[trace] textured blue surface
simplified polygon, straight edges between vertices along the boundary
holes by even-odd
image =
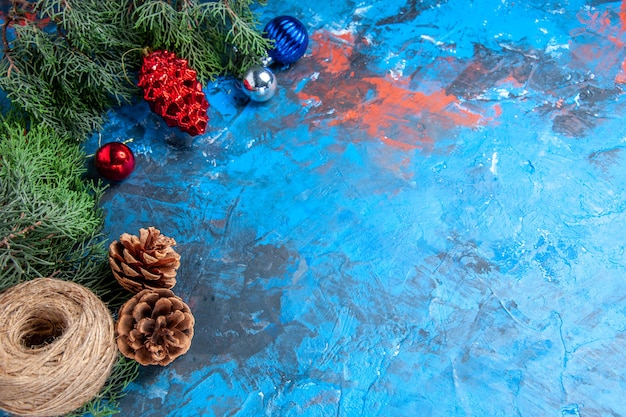
[[[282,14],[294,15],[310,29],[308,53],[293,66],[276,70],[280,86],[276,96],[266,103],[247,103],[233,80],[220,80],[207,86],[210,124],[206,134],[192,139],[167,126],[143,104],[115,111],[102,134],[103,141],[132,139],[138,167],[129,179],[110,188],[103,203],[110,239],[152,225],[177,241],[182,260],[176,292],[189,303],[198,322],[191,351],[166,368],[144,368],[123,403],[122,416],[613,416],[626,415],[626,306],[625,231],[626,225],[626,168],[624,109],[626,6],[618,1],[395,1],[363,3],[342,0],[309,2],[273,1],[263,11],[263,22]],[[87,150],[98,147],[94,136]]]

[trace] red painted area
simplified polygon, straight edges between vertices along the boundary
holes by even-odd
[[[597,11],[593,12],[589,10],[585,13],[581,13],[577,16],[579,20],[585,27],[583,31],[596,34],[611,41],[618,47],[624,47],[626,40],[626,29],[624,17],[624,3],[622,2],[619,14],[619,22],[617,22],[611,18],[615,16],[606,10],[601,13]],[[573,35],[579,34],[582,32],[574,32]]]
[[[622,32],[626,32],[626,0],[622,0],[619,14]],[[626,59],[623,59],[621,66],[621,71],[616,75],[615,82],[619,84],[626,84]]]
[[[621,67],[621,71],[615,76],[615,83],[618,84],[626,84],[626,60],[622,61]]]
[[[324,31],[313,33],[313,54],[317,77],[308,82],[298,95],[303,104],[310,107],[309,113],[321,119],[328,118],[328,126],[340,126],[356,129],[361,129],[370,137],[378,138],[387,145],[405,151],[430,147],[440,139],[448,138],[452,135],[451,130],[457,127],[476,127],[488,120],[485,116],[465,108],[459,98],[449,94],[441,87],[432,88],[433,84],[423,80],[423,91],[414,91],[407,78],[394,79],[370,72],[367,68],[353,64],[355,53],[355,40],[351,33],[334,34]],[[496,118],[502,110],[494,109],[491,113]]]
[[[356,104],[355,109],[338,116],[331,124],[348,124],[357,125],[365,129],[369,136],[381,138],[386,143],[403,149],[407,149],[433,143],[443,133],[457,126],[477,126],[483,117],[463,108],[456,97],[448,95],[442,90],[429,94],[411,91],[400,83],[384,78],[367,77],[362,80],[374,91],[374,97],[370,100]]]
[[[579,14],[578,19],[585,27],[571,33],[573,41],[571,49],[574,56],[578,58],[586,67],[592,70],[598,75],[604,75],[610,78],[614,78],[616,83],[624,83],[626,79],[624,51],[626,44],[626,0],[622,0],[618,13],[608,11],[598,12],[591,9]],[[607,40],[609,42],[596,42],[590,43],[584,38],[580,43],[576,42],[578,36],[586,37],[590,34]]]
[[[345,72],[350,69],[350,63],[349,58],[352,53],[354,43],[354,39],[352,34],[348,32],[344,34],[333,35],[324,31],[314,32],[312,37],[315,47],[313,55],[317,57],[318,61],[327,73],[337,74]]]
[[[509,86],[515,88],[523,88],[524,84],[528,80],[524,79],[524,83],[519,80],[513,75],[509,75],[509,76],[496,82],[496,85],[500,87],[505,87]]]

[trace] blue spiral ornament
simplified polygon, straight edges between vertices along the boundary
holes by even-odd
[[[293,16],[278,16],[269,21],[264,29],[264,37],[274,41],[274,47],[268,51],[269,59],[282,64],[290,64],[295,62],[304,55],[308,46],[308,35],[305,25]]]

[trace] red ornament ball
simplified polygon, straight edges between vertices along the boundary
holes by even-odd
[[[133,171],[135,167],[135,158],[130,148],[122,142],[111,142],[101,146],[95,153],[95,166],[100,175],[111,181],[120,181],[128,177]]]

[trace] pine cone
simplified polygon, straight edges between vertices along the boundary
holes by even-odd
[[[187,352],[190,346],[194,331],[194,325],[195,321],[189,307],[169,289],[147,289],[138,293],[121,307],[115,328],[118,347],[123,355],[137,361],[143,365],[167,365],[179,356]]]
[[[177,57],[174,53],[162,50],[157,50],[144,57],[143,63],[138,75],[139,80],[138,84],[144,91],[144,98],[149,104],[152,111],[161,116],[169,127],[177,126],[183,131],[193,136],[205,133],[208,122],[207,111],[209,104],[202,90],[202,86],[198,80],[196,71],[189,68],[187,60]]]
[[[119,241],[114,241],[110,244],[109,261],[113,274],[119,283],[130,292],[137,293],[146,288],[172,288],[176,283],[176,273],[180,263],[180,255],[171,247],[177,244],[175,240],[160,234],[160,230],[153,227],[146,229],[141,228],[139,237],[125,233],[121,235]]]

